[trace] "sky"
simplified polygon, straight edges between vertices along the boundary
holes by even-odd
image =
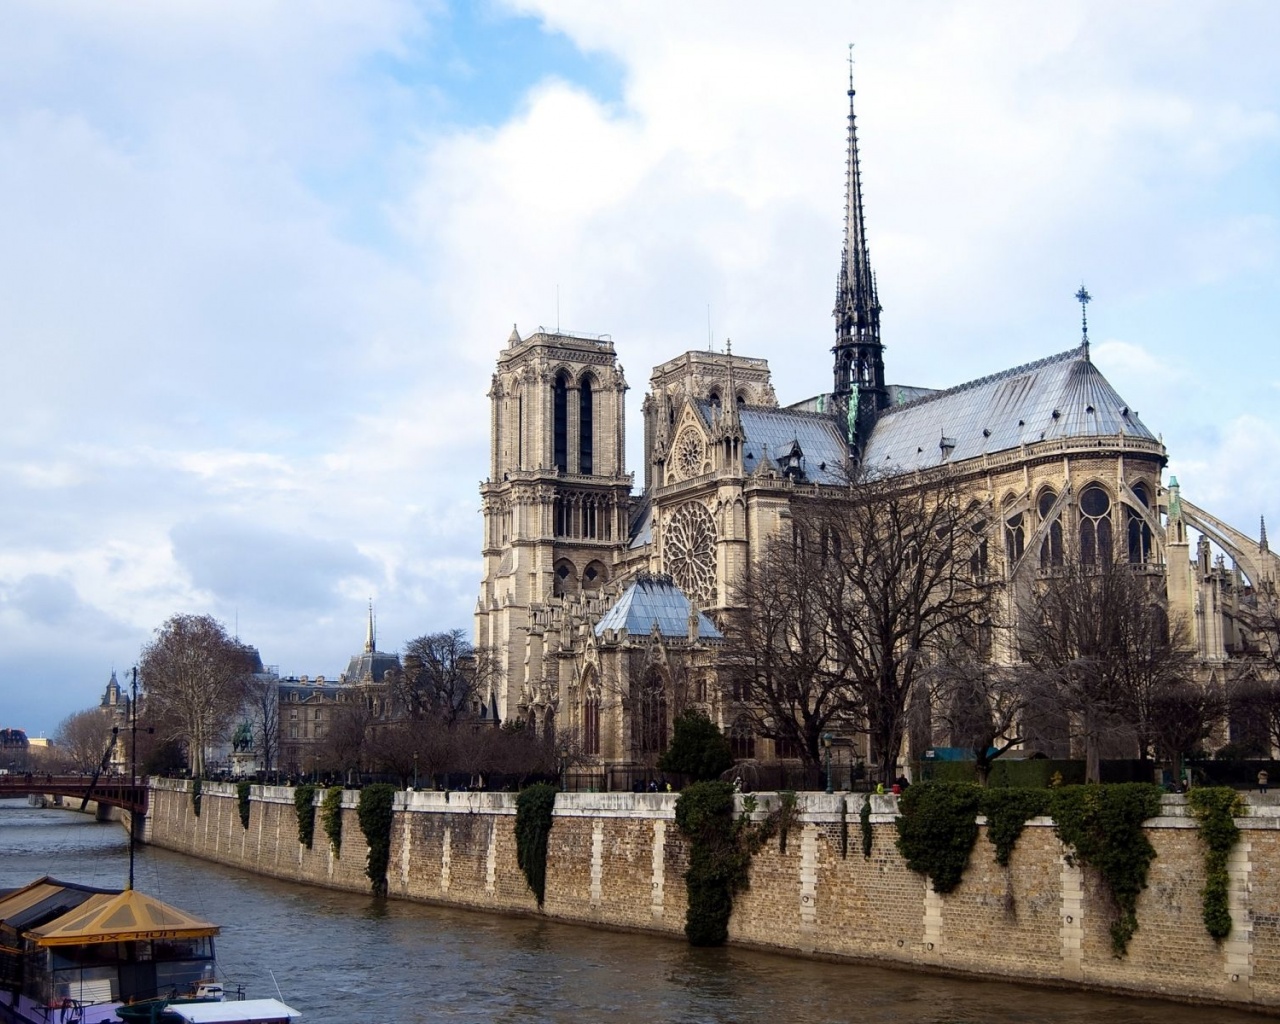
[[[612,336],[627,374],[628,460],[640,479],[640,403],[653,364],[710,343],[769,360],[783,403],[827,390],[842,228],[848,46],[852,42],[867,227],[881,301],[890,381],[941,388],[1074,347],[1081,337],[1077,288],[1087,285],[1093,360],[1167,446],[1185,497],[1256,537],[1262,514],[1280,527],[1280,61],[1280,7],[1271,0],[1027,4],[1021,0],[804,3],[547,0],[461,2],[236,0],[9,0],[0,7],[0,494],[0,725],[48,735],[66,715],[97,703],[113,668],[124,675],[154,631],[173,613],[212,614],[285,674],[335,677],[363,644],[370,599],[383,651],[424,633],[470,626],[481,572],[478,484],[487,471],[489,376],[513,324]]]

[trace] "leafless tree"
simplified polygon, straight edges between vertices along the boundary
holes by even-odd
[[[123,740],[113,732],[117,722],[100,710],[91,708],[69,715],[58,725],[54,739],[60,761],[78,770],[95,771],[102,763],[111,745]]]
[[[274,769],[279,756],[279,678],[269,673],[258,673],[249,677],[245,685],[245,705],[243,711],[256,739],[256,744],[260,758],[260,766],[265,772]]]
[[[300,765],[304,772],[310,767],[318,767],[333,773],[362,772],[376,759],[377,741],[373,738],[374,722],[372,711],[362,700],[335,705],[327,732],[315,749],[316,766]]]
[[[149,702],[162,720],[172,720],[186,745],[193,775],[204,774],[206,748],[224,737],[243,703],[245,686],[257,660],[256,653],[230,636],[222,624],[208,616],[174,615],[156,631],[154,639],[143,648],[138,670]]]
[[[1280,745],[1280,599],[1268,584],[1248,596],[1238,611],[1241,629],[1240,648],[1227,681],[1227,696],[1232,748],[1259,757],[1269,757]]]
[[[1105,558],[1099,565],[1069,564],[1035,585],[1019,615],[1019,639],[1023,657],[1039,675],[1046,694],[1074,724],[1084,744],[1087,781],[1098,781],[1102,746],[1106,739],[1127,734],[1132,747],[1144,756],[1152,754],[1159,732],[1158,715],[1165,716],[1167,728],[1172,699],[1190,682],[1193,655],[1183,625],[1169,620],[1159,579]]]
[[[960,644],[928,672],[935,721],[948,730],[951,746],[967,748],[973,754],[979,783],[985,786],[995,760],[1024,741],[1023,725],[1026,713],[1034,697],[1033,680],[1021,668],[994,663],[986,651],[976,651],[968,645]]]
[[[487,698],[496,683],[500,662],[489,648],[472,646],[461,629],[420,636],[406,643],[403,662],[404,670],[396,680],[398,701],[410,718],[432,717],[450,726],[473,713]]]

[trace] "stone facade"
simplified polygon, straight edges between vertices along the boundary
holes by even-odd
[[[1230,862],[1233,933],[1220,944],[1208,937],[1202,921],[1203,849],[1182,797],[1165,797],[1161,816],[1147,823],[1157,855],[1137,907],[1139,927],[1123,960],[1111,956],[1107,900],[1091,872],[1070,865],[1048,819],[1030,821],[1007,868],[998,867],[983,827],[963,880],[955,892],[941,897],[905,866],[894,845],[895,797],[800,794],[800,823],[789,832],[785,852],[776,837],[753,859],[750,888],[736,898],[729,942],[790,953],[955,971],[971,975],[1262,1007],[1280,1007],[1280,843],[1280,805],[1255,797]],[[391,896],[501,913],[542,914],[561,921],[669,935],[683,941],[687,849],[674,824],[674,794],[560,794],[549,841],[545,905],[540,911],[517,866],[514,833],[515,798],[510,794],[406,793],[397,796],[388,879]],[[318,815],[314,844],[309,851],[298,842],[292,789],[253,787],[249,829],[241,827],[234,786],[205,783],[200,818],[193,815],[188,783],[154,779],[145,838],[155,845],[274,877],[364,893],[366,845],[356,815],[358,792],[345,794],[342,851],[331,852]],[[872,799],[874,843],[869,859],[862,856],[858,813],[863,799]],[[762,796],[761,815],[777,797]]]

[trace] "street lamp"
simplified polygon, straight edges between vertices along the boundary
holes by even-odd
[[[418,788],[418,753],[415,751],[413,755],[413,788],[416,792]]]
[[[831,749],[833,739],[832,734],[828,732],[822,735],[821,739],[824,750],[825,757],[826,777],[826,794],[833,794],[832,770]]]

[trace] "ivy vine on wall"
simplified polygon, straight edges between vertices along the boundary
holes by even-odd
[[[322,802],[322,823],[329,841],[332,852],[336,855],[340,855],[341,849],[342,825],[342,812],[343,786],[332,786],[327,790]]]
[[[687,898],[685,933],[690,943],[696,946],[716,946],[725,943],[734,896],[747,887],[751,851],[743,835],[749,828],[749,810],[739,819],[734,818],[734,794],[730,784],[717,781],[690,784],[681,793],[675,806],[675,821],[681,833],[689,841],[689,865],[685,875]]]
[[[201,813],[202,793],[202,778],[198,776],[193,779],[191,791],[191,803],[195,817],[199,818]]]
[[[243,829],[248,830],[250,819],[250,807],[251,785],[250,781],[242,781],[237,784],[237,793],[239,816]]]
[[[517,797],[515,827],[518,865],[522,871],[539,907],[543,906],[545,891],[547,850],[557,789],[553,784],[537,783],[522,790]]]
[[[1147,872],[1156,854],[1143,826],[1145,821],[1159,813],[1161,790],[1156,785],[1145,783],[1070,786],[1052,790],[1050,809],[1058,836],[1071,850],[1070,859],[1097,871],[1116,904],[1117,916],[1110,926],[1113,955],[1119,958],[1125,955],[1129,941],[1137,930],[1136,905],[1139,894],[1146,886]]]
[[[310,783],[303,783],[296,787],[294,795],[298,837],[300,843],[309,849],[313,847],[315,810],[314,801],[316,786]]]
[[[860,822],[862,853],[865,859],[870,859],[873,850],[874,836],[871,820],[871,800],[869,795],[864,797],[860,813]]]
[[[1233,818],[1247,813],[1238,792],[1228,787],[1193,788],[1189,795],[1189,803],[1198,823],[1199,836],[1205,847],[1205,885],[1202,891],[1202,912],[1206,930],[1218,942],[1230,935],[1232,924],[1228,900],[1229,878],[1227,866],[1228,857],[1239,838],[1240,831]]]
[[[928,875],[935,893],[950,893],[959,884],[978,834],[976,818],[979,811],[980,793],[976,786],[964,783],[923,783],[909,787],[898,800],[900,813],[895,822],[898,831],[897,846],[910,869]]]
[[[1050,794],[1047,789],[1015,788],[989,788],[981,791],[980,802],[981,812],[987,817],[987,838],[995,848],[995,859],[1000,866],[1007,867],[1014,848],[1024,829],[1027,821],[1034,817],[1045,815],[1049,812]]]
[[[390,855],[391,833],[394,811],[395,786],[385,783],[379,783],[365,787],[361,792],[358,807],[359,823],[368,845],[368,855],[366,873],[372,884],[374,896],[384,896],[388,893],[387,871]]]

